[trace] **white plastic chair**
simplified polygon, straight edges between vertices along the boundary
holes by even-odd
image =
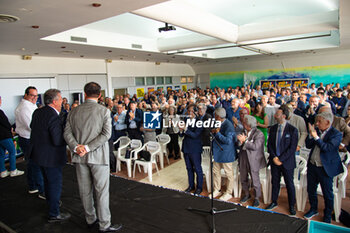
[[[300,156],[296,156],[296,167],[294,170],[293,180],[295,188],[296,202],[298,212],[299,211],[304,211],[306,203],[307,197],[307,175],[306,177],[307,169],[307,162],[304,158]],[[285,186],[285,182],[283,177],[282,176],[281,182],[281,186]]]
[[[178,139],[179,147],[179,151],[181,159],[184,159],[184,156],[182,151],[182,147],[183,137],[180,137],[179,135]]]
[[[262,189],[263,199],[264,204],[268,204],[271,203],[272,194],[271,175],[271,167],[270,166],[260,169],[259,174],[261,185]],[[268,162],[269,153],[267,152],[264,153],[266,161]]]
[[[348,173],[347,167],[343,164],[343,166],[344,172],[335,177],[334,176],[333,183],[334,203],[335,222],[339,222],[339,218],[341,211],[341,206],[342,198],[345,198],[346,196],[346,180]]]
[[[114,155],[116,158],[116,167],[117,171],[120,171],[121,169],[120,164],[120,160],[118,159],[123,157],[121,156],[125,156],[126,150],[131,141],[132,140],[128,137],[126,136],[122,136],[118,138],[118,140],[113,143],[113,146],[119,142],[119,146],[117,151],[113,150]]]
[[[350,153],[348,152],[340,152],[339,155],[340,153],[341,160],[346,167],[349,163],[350,161]]]
[[[206,179],[206,183],[208,192],[209,194],[211,191],[211,180],[210,163],[210,147],[208,146],[204,146],[203,149],[201,156],[202,158],[201,166],[202,166],[203,173]]]
[[[121,168],[120,163],[121,162],[125,162],[127,166],[128,177],[131,177],[132,167],[132,162],[137,159],[137,153],[141,150],[142,146],[142,144],[141,140],[134,139],[133,138],[129,144],[132,150],[131,150],[130,154],[130,158],[125,158],[125,152],[124,154],[118,153],[118,156],[117,161],[119,164],[119,172]]]
[[[240,180],[240,176],[238,164],[238,159],[236,159],[233,163],[233,168],[232,166],[233,172],[234,181],[233,186],[233,195],[235,198],[239,198],[241,194],[242,186]]]
[[[300,211],[304,211],[305,209],[306,202],[307,198],[307,162],[303,157],[297,156],[296,158],[296,162],[297,166],[294,170],[294,183],[296,194],[296,200],[297,210]]]
[[[170,164],[167,151],[167,145],[171,140],[170,136],[167,134],[160,134],[156,136],[157,143],[158,142],[159,142],[161,146],[162,154],[159,159],[160,159],[161,170],[162,169],[164,168],[164,162],[163,157],[164,155],[167,160],[169,166]]]
[[[161,145],[157,142],[150,141],[146,143],[145,143],[141,149],[138,151],[146,150],[150,152],[151,156],[150,161],[148,161],[136,159],[134,163],[133,177],[135,177],[136,164],[138,166],[139,172],[141,172],[140,167],[141,166],[143,166],[145,174],[146,173],[148,173],[148,177],[150,182],[152,182],[152,172],[153,164],[155,164],[156,168],[157,174],[160,175],[159,172],[156,160],[156,156],[158,156],[162,153],[161,150]]]
[[[333,188],[334,200],[334,204],[333,209],[334,207],[335,218],[336,222],[339,222],[339,218],[341,210],[341,206],[342,198],[345,198],[346,196],[346,179],[348,174],[347,167],[343,164],[342,164],[344,171],[344,172],[338,175],[333,178]],[[317,192],[319,195],[323,195],[321,188],[319,184],[317,191]]]
[[[303,146],[300,150],[300,156],[303,157],[307,162],[308,160],[308,158],[311,150],[304,147]]]

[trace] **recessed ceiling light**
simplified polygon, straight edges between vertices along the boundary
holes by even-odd
[[[20,19],[17,17],[12,15],[0,14],[0,23],[9,23],[18,21]]]
[[[66,47],[67,46],[62,46],[59,48],[65,49]]]
[[[146,54],[149,56],[151,56],[151,54]]]
[[[23,51],[27,50],[25,48],[21,48],[22,52]]]
[[[95,7],[100,7],[102,5],[99,3],[92,3],[92,6]]]
[[[40,54],[37,52],[33,54],[38,55]]]
[[[121,60],[123,60],[122,56],[120,59]]]
[[[149,61],[149,59],[146,59],[146,61]]]
[[[39,27],[39,25],[32,25],[31,27],[34,29],[38,29]]]
[[[111,51],[113,50],[108,50],[109,53],[113,52]]]
[[[80,57],[84,57],[84,55],[80,55]]]

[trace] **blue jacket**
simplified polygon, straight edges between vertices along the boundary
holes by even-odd
[[[297,147],[298,139],[298,133],[297,128],[288,123],[286,123],[281,140],[280,145],[281,146],[280,151],[280,156],[278,157],[281,162],[283,167],[288,170],[290,169],[294,169],[296,166],[295,152]],[[272,158],[277,157],[276,150],[276,141],[278,128],[278,124],[274,124],[270,129],[270,134],[269,134],[267,146],[269,155],[269,164],[273,163]]]
[[[193,154],[201,154],[202,152],[202,148],[201,135],[203,128],[200,128],[189,126],[186,131],[180,134],[180,136],[184,136],[182,148],[182,152],[184,153]],[[185,123],[186,121],[188,119],[185,119]]]
[[[234,127],[231,122],[226,119],[221,125],[220,130],[216,135],[215,133],[215,138],[223,149],[223,151],[221,151],[221,150],[215,141],[213,140],[212,144],[213,150],[214,161],[220,163],[225,163],[234,162],[236,157],[235,143],[236,139],[235,131]]]
[[[239,111],[240,113],[241,107],[238,107],[237,111],[235,113],[232,108],[233,107],[231,107],[227,109],[226,112],[226,118],[232,123],[233,123],[232,119],[233,115],[236,119],[237,117],[237,120],[240,120]]]
[[[45,106],[45,107],[35,110],[32,116],[32,120],[30,125],[31,129],[30,146],[30,155],[32,160],[40,166],[47,167],[60,167],[65,165],[67,160],[66,151],[66,144],[63,137],[63,125],[57,113],[54,109],[49,106]]]
[[[313,152],[315,146],[318,145],[321,151],[320,156],[322,164],[328,176],[333,177],[343,172],[343,169],[338,151],[342,138],[342,134],[337,130],[335,128],[331,127],[322,140],[320,137],[317,141],[313,138],[307,137],[306,142],[306,147],[311,150],[309,156],[308,164],[310,163],[310,159]]]

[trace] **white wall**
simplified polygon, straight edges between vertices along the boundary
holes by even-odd
[[[101,85],[102,89],[106,91],[106,95],[112,97],[114,93],[113,89],[122,88],[127,88],[135,94],[136,88],[133,79],[138,76],[171,76],[175,77],[186,76],[195,76],[195,73],[191,66],[184,64],[179,64],[161,63],[159,66],[152,62],[113,61],[112,63],[106,63],[105,60],[97,59],[66,58],[62,57],[47,57],[33,56],[31,60],[23,60],[21,56],[13,55],[0,55],[0,85],[3,87],[0,94],[3,100],[2,108],[9,117],[13,123],[13,114],[14,110],[24,93],[25,88],[30,85],[36,86],[39,93],[44,93],[47,89],[54,88],[62,89],[62,94],[68,98],[71,104],[71,93],[83,91],[83,86],[90,81],[96,81]],[[192,88],[189,84],[187,88]]]
[[[343,64],[350,64],[350,49],[339,49],[325,50],[321,50],[314,52],[307,51],[302,53],[292,54],[282,54],[270,56],[266,55],[261,55],[242,58],[233,58],[229,61],[225,61],[218,63],[194,65],[192,67],[196,74],[201,77],[201,85],[202,83],[202,77],[209,76],[210,73],[221,72],[246,71],[258,70],[277,69],[282,69],[303,67],[318,66],[334,65]]]
[[[53,77],[49,78],[50,77],[30,78],[13,78],[15,77],[7,78],[4,77],[0,79],[1,92],[1,96],[2,102],[1,108],[7,116],[12,125],[15,121],[15,117],[14,113],[15,109],[23,97],[25,90],[28,86],[34,86],[38,89],[38,94],[42,94],[48,89],[52,88],[56,88],[56,82]]]

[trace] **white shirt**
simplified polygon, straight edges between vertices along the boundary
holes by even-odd
[[[32,119],[32,115],[33,113],[37,108],[36,104],[34,104],[28,100],[22,99],[15,111],[16,132],[20,135],[18,136],[28,139],[30,139],[31,130],[30,125]]]

